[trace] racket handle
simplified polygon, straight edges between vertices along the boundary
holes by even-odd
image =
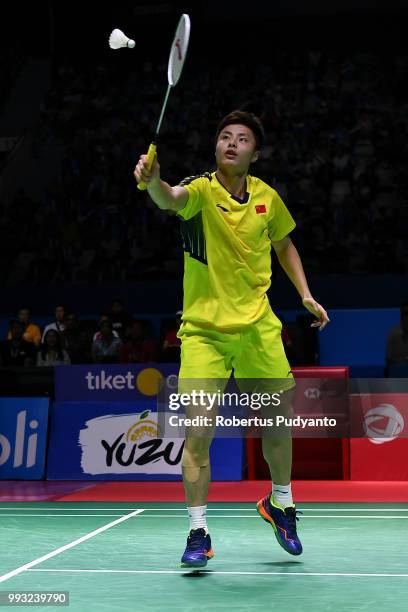
[[[157,148],[155,143],[151,143],[148,150],[147,157],[147,163],[149,171],[152,168],[156,154]],[[147,186],[145,182],[140,182],[136,187],[140,190],[146,190]]]

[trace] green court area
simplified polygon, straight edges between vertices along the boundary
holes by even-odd
[[[184,548],[188,529],[187,512],[182,504],[92,503],[1,503],[0,508],[0,591],[70,591],[70,607],[36,606],[36,610],[68,609],[76,612],[185,611],[189,610],[238,611],[279,610],[284,612],[389,610],[395,612],[407,610],[408,576],[408,504],[302,504],[297,508],[302,511],[298,528],[305,551],[300,557],[289,556],[277,543],[272,529],[256,513],[255,504],[221,503],[209,505],[208,520],[215,556],[204,571],[195,572],[180,568],[179,562]]]

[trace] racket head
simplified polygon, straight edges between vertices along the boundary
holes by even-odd
[[[189,14],[183,14],[180,18],[172,44],[168,64],[168,82],[170,86],[174,87],[180,78],[187,53],[190,35],[191,24]]]

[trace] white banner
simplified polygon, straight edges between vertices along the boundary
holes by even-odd
[[[79,432],[79,443],[82,449],[81,466],[84,473],[92,475],[109,474],[181,474],[181,458],[184,441],[182,438],[161,438],[162,433],[157,421],[157,413],[146,410],[140,413],[115,415],[111,414],[91,419],[85,423],[86,427]]]

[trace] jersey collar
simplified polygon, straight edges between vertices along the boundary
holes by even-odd
[[[248,190],[248,177],[247,175],[246,182],[246,190],[244,195],[243,198],[241,198],[231,193],[221,181],[218,177],[215,171],[214,175],[217,181],[229,195],[233,200],[240,204],[245,204],[249,201],[250,194]]]

